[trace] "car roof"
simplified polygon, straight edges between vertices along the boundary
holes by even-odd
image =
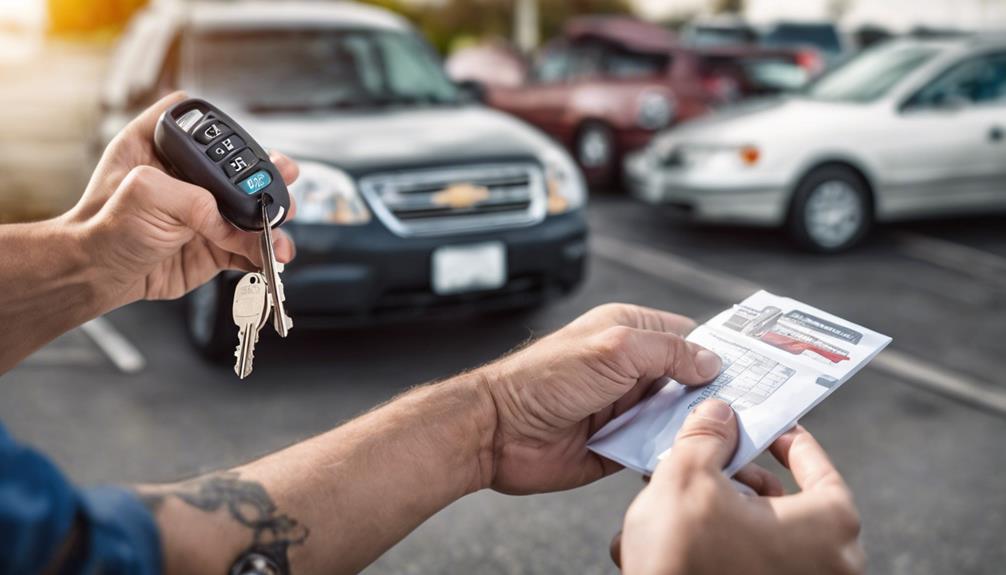
[[[734,14],[716,14],[707,16],[699,16],[690,21],[686,26],[695,27],[728,28],[739,28],[750,29],[755,27],[740,15]]]
[[[907,45],[930,46],[941,50],[966,51],[971,50],[1006,49],[1006,33],[973,33],[956,36],[910,37],[894,38],[887,42]]]
[[[399,31],[409,30],[410,26],[404,19],[386,10],[352,2],[283,2],[256,0],[231,2],[212,2],[204,1],[184,3],[186,20],[195,29],[206,28],[218,29],[225,28],[278,28],[311,26],[326,28],[368,28]]]
[[[668,30],[658,25],[627,16],[589,16],[572,19],[563,29],[563,36],[569,39],[596,38],[617,44],[634,51],[657,53],[667,53],[676,47],[673,34]]]

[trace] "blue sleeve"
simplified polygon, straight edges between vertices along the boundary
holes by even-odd
[[[76,522],[82,528],[80,542],[71,561],[61,573],[98,573],[114,575],[155,575],[161,572],[161,555],[159,535],[152,515],[133,492],[117,487],[104,487],[82,490],[73,486],[51,461],[36,451],[16,443],[0,425],[0,575],[38,574],[53,560]]]

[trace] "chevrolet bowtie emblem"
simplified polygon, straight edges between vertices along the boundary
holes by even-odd
[[[458,184],[453,184],[436,193],[432,197],[432,203],[438,206],[456,209],[462,209],[469,208],[488,199],[490,195],[488,188],[468,183],[460,183]]]

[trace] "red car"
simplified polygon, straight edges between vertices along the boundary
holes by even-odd
[[[487,104],[513,114],[542,129],[571,150],[591,183],[608,184],[618,175],[622,155],[646,145],[654,134],[670,125],[705,113],[716,105],[754,93],[773,92],[745,71],[754,68],[738,65],[739,61],[753,58],[782,61],[798,68],[798,63],[790,52],[750,47],[740,50],[701,51],[679,45],[665,28],[628,17],[589,17],[572,20],[560,36],[547,43],[537,56],[525,82],[517,87],[488,83],[483,87]]]

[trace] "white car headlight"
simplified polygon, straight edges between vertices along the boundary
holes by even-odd
[[[328,223],[342,225],[360,225],[370,221],[371,215],[354,182],[350,176],[341,170],[324,164],[308,161],[299,161],[300,175],[296,182],[288,188],[297,203],[295,221],[305,223]]]
[[[681,165],[689,168],[726,169],[751,168],[758,164],[761,157],[761,151],[757,146],[749,145],[699,144],[683,144],[678,147],[677,152]]]
[[[587,191],[583,177],[579,169],[568,155],[563,151],[556,148],[548,148],[541,157],[545,172],[545,183],[548,195],[548,214],[558,214],[582,207],[586,202]]]
[[[639,127],[648,130],[659,130],[669,125],[674,118],[676,111],[674,103],[668,96],[658,92],[643,92],[638,101],[636,122]]]

